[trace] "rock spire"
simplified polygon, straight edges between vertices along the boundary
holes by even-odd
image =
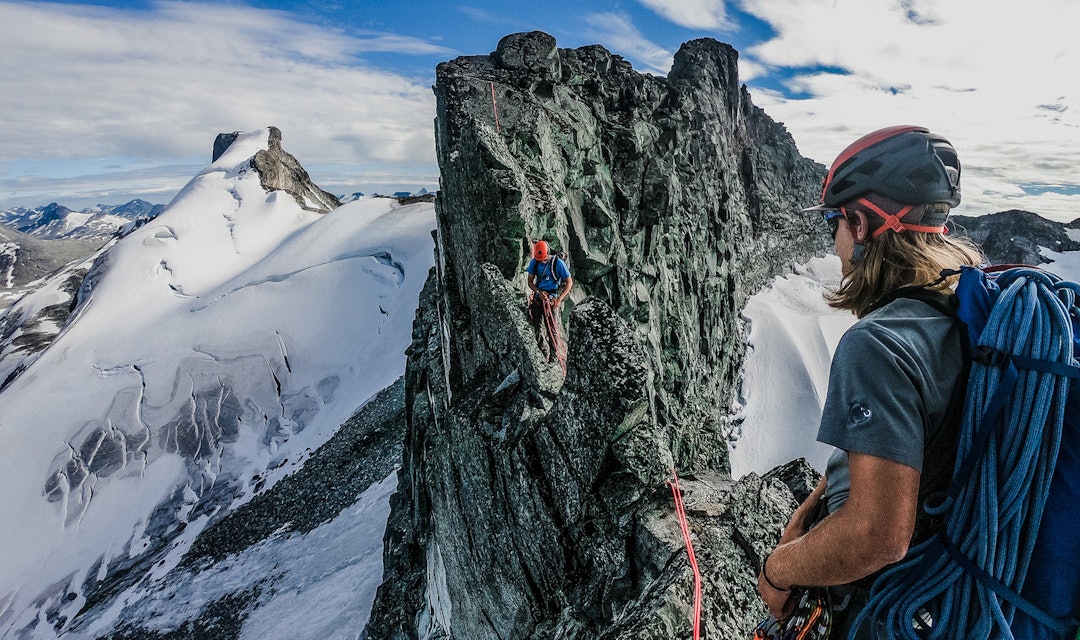
[[[437,202],[437,265],[421,297],[406,376],[408,430],[404,460],[386,534],[385,576],[365,636],[371,638],[672,638],[689,630],[688,569],[666,482],[675,468],[685,476],[686,499],[705,572],[708,637],[738,637],[764,611],[754,595],[755,567],[814,474],[797,464],[782,477],[731,479],[727,476],[728,419],[745,345],[739,313],[747,297],[772,277],[825,248],[825,233],[797,211],[818,198],[824,168],[800,156],[786,130],[754,106],[738,79],[736,51],[708,38],[683,44],[667,78],[636,73],[625,60],[599,46],[560,50],[550,35],[535,32],[506,36],[491,55],[456,58],[437,67],[436,143],[442,183]],[[524,312],[524,270],[531,241],[542,237],[567,256],[576,283],[568,321],[568,373],[541,360]]]

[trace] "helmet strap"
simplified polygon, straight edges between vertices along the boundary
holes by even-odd
[[[906,205],[894,214],[889,213],[866,198],[858,198],[857,203],[871,211],[884,220],[883,224],[873,231],[871,239],[876,238],[890,229],[897,233],[908,231],[931,233],[945,233],[945,225],[939,226],[927,226],[910,223],[906,224],[901,220],[914,209],[916,205]]]

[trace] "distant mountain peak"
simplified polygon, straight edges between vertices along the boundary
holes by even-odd
[[[342,202],[337,197],[317,186],[296,158],[284,150],[281,144],[282,134],[278,127],[270,126],[266,149],[258,151],[251,161],[251,166],[259,174],[263,188],[269,191],[278,190],[288,193],[306,210],[321,213],[326,213],[341,206]],[[237,132],[219,134],[214,142],[213,159],[216,163],[241,135]]]

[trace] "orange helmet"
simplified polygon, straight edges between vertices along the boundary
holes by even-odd
[[[532,250],[532,257],[537,260],[542,262],[547,260],[549,256],[549,249],[548,245],[545,241],[541,240],[534,243]]]

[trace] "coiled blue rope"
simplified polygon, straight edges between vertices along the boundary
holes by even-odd
[[[853,640],[862,628],[872,626],[878,637],[914,640],[930,638],[1014,638],[1009,628],[1018,605],[1001,593],[1021,591],[1057,461],[1069,380],[1062,372],[1031,369],[1033,361],[1073,364],[1073,325],[1070,314],[1080,293],[1079,286],[1038,270],[1018,268],[1003,272],[995,281],[1001,290],[977,344],[1013,356],[1002,366],[973,362],[968,383],[966,409],[962,422],[954,478],[946,499],[931,512],[945,517],[942,533],[911,549],[903,561],[880,576],[871,589],[870,600],[857,619],[850,636]],[[933,620],[930,630],[912,623],[928,615]]]

